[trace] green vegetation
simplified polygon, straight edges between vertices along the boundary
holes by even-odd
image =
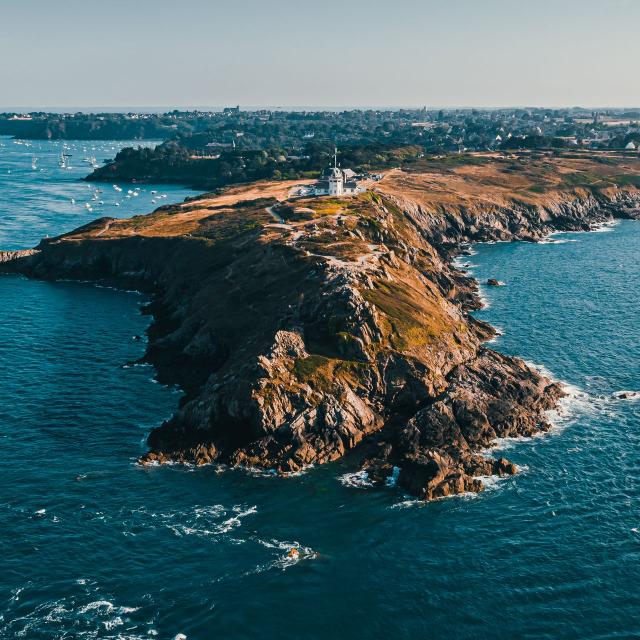
[[[640,188],[640,174],[621,174],[615,177],[615,183],[621,186],[632,186]]]
[[[353,389],[360,387],[359,376],[368,369],[368,364],[363,362],[326,357],[318,355],[310,355],[305,358],[296,360],[294,364],[294,372],[299,381],[310,385],[320,391],[328,391],[334,388],[336,381],[344,381]]]
[[[429,300],[417,295],[408,287],[398,283],[386,281],[377,281],[375,289],[365,291],[363,296],[385,314],[390,324],[390,333],[389,338],[393,347],[400,351],[408,351],[419,349],[440,339],[443,333],[448,332],[451,324],[443,317],[441,308]]]
[[[273,180],[300,179],[319,176],[321,170],[330,165],[333,154],[333,144],[308,143],[299,156],[281,148],[253,149],[222,149],[211,155],[203,155],[204,150],[191,150],[184,138],[179,141],[168,141],[154,148],[144,147],[124,149],[118,153],[113,161],[95,170],[87,179],[102,181],[124,180],[131,181],[182,183],[209,190],[259,180]],[[367,172],[414,162],[422,152],[416,147],[397,148],[379,144],[369,144],[362,146],[346,146],[341,149],[341,163],[359,172]]]

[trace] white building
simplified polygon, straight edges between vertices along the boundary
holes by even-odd
[[[316,196],[328,195],[333,196],[354,195],[365,190],[359,186],[355,172],[350,169],[341,169],[337,164],[337,147],[334,154],[334,165],[323,171],[321,178],[316,184],[313,191]]]

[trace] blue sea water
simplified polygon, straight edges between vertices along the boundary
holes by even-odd
[[[333,638],[592,639],[640,637],[640,486],[640,402],[616,400],[613,392],[640,389],[640,323],[637,284],[640,278],[640,223],[624,222],[603,233],[558,235],[554,244],[501,244],[477,246],[473,270],[481,281],[494,276],[507,286],[484,291],[491,306],[477,314],[505,331],[493,346],[541,365],[574,387],[557,428],[545,437],[501,444],[505,454],[524,469],[514,478],[491,482],[483,494],[423,504],[405,497],[399,489],[367,490],[345,480],[343,464],[325,466],[288,479],[206,467],[138,468],[134,459],[143,452],[146,433],[175,410],[180,392],[154,383],[152,368],[125,365],[143,354],[144,342],[132,338],[143,334],[149,319],[139,314],[142,296],[82,284],[39,282],[0,276],[0,638],[189,638]],[[11,205],[22,183],[3,183],[4,155],[0,155],[0,242],[18,247],[34,245],[37,233],[58,233],[87,220],[55,207],[85,185],[51,177],[37,204],[23,198],[19,211]],[[24,188],[37,190],[27,150]],[[287,555],[293,546],[301,550],[298,559]]]
[[[140,185],[89,183],[80,180],[93,170],[89,162],[92,158],[100,166],[104,160],[113,158],[120,149],[125,147],[154,146],[157,142],[145,141],[59,141],[15,140],[7,136],[0,136],[0,250],[29,248],[37,244],[43,237],[69,231],[101,216],[124,217],[146,213],[164,204],[181,201],[198,193],[189,189],[170,185]],[[62,153],[67,155],[65,168],[59,167]]]

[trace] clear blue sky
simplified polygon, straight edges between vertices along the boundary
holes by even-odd
[[[3,0],[0,12],[0,106],[175,106],[268,105],[365,106],[369,105],[488,106],[531,105],[640,106],[640,0],[351,0],[340,2],[333,0],[100,0]]]

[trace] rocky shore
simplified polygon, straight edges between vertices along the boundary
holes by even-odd
[[[0,263],[7,263],[15,261],[19,259],[28,257],[34,255],[38,251],[34,249],[30,249],[28,250],[1,251],[0,252]]]
[[[585,230],[616,217],[638,217],[640,192],[632,186],[602,190],[556,189],[534,199],[495,196],[496,187],[469,195],[457,185],[457,198],[437,199],[433,175],[392,172],[372,191],[351,199],[256,199],[244,200],[240,189],[234,197],[203,198],[128,220],[102,219],[66,235],[41,242],[37,252],[4,261],[0,267],[43,279],[68,278],[99,281],[150,292],[151,302],[145,311],[153,316],[145,360],[155,365],[160,381],[180,384],[186,392],[175,415],[151,432],[142,465],[175,461],[199,464],[215,463],[270,468],[286,473],[345,457],[355,469],[364,469],[372,483],[384,485],[393,473],[406,491],[427,500],[483,488],[479,476],[517,472],[509,460],[488,458],[483,452],[498,437],[528,436],[550,428],[545,416],[564,394],[560,386],[533,370],[518,358],[501,355],[482,345],[496,332],[468,314],[481,306],[476,283],[452,263],[470,242],[493,240],[539,240],[555,230]],[[274,222],[274,210],[284,222]],[[477,185],[475,175],[466,184]]]

